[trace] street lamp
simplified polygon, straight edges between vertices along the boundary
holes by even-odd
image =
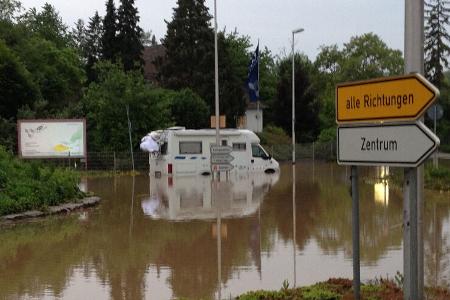
[[[294,50],[294,38],[295,34],[303,32],[304,30],[303,28],[299,28],[292,31],[292,148],[293,146],[292,153],[292,164],[295,164],[295,77]]]

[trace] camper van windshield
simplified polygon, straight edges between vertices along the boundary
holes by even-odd
[[[252,144],[252,156],[254,157],[267,158],[269,157],[262,147],[258,144]]]

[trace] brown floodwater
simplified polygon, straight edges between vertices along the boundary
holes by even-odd
[[[293,201],[293,170],[291,164],[282,165],[280,174],[234,175],[219,183],[211,183],[211,177],[150,178],[146,176],[123,176],[83,179],[80,185],[103,198],[99,206],[65,215],[8,226],[0,226],[0,299],[169,299],[182,297],[192,299],[228,299],[246,291],[260,289],[279,289],[286,279],[291,286],[302,286],[333,277],[352,277],[351,199],[349,193],[349,169],[330,163],[298,162],[295,168],[295,201]],[[383,170],[368,168],[361,170],[362,182],[360,186],[361,280],[365,281],[382,277],[394,278],[397,272],[403,270],[402,230],[402,190],[376,178]],[[449,287],[450,241],[450,194],[426,191],[424,217],[425,285]]]

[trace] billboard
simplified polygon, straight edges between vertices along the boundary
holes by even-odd
[[[19,156],[23,158],[52,158],[75,157],[83,158],[86,157],[86,124],[85,119],[80,119],[64,120],[54,119],[52,120],[18,120],[18,148]]]

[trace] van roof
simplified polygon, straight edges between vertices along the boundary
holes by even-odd
[[[177,136],[215,136],[216,134],[216,130],[214,129],[184,129],[179,129],[172,132]],[[245,129],[220,129],[220,135],[223,136],[237,136],[242,135],[257,138],[256,133],[255,135],[252,131]]]

